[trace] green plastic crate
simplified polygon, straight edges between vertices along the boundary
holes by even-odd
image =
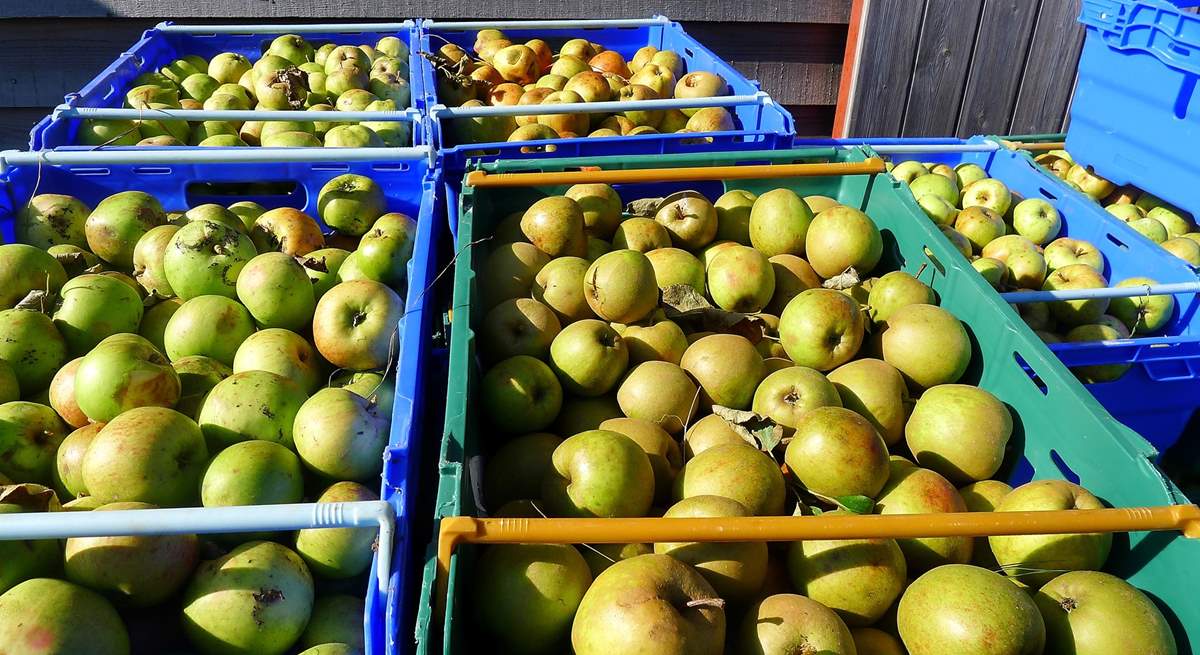
[[[765,179],[673,184],[617,185],[624,200],[660,196],[686,188],[698,189],[713,198],[728,189],[743,188],[759,193],[785,186],[802,195],[825,194],[867,212],[880,226],[886,248],[878,271],[898,267],[918,276],[937,291],[941,304],[965,322],[976,354],[963,380],[989,390],[1010,406],[1015,418],[1012,448],[1002,473],[1015,483],[1048,477],[1078,481],[1113,506],[1150,506],[1187,502],[1150,460],[1156,452],[1141,437],[1114,421],[1034,335],[1007,304],[1001,302],[967,263],[931,225],[903,187],[885,174],[837,177]],[[480,189],[464,186],[459,206],[458,258],[455,276],[445,435],[441,447],[435,521],[446,516],[476,514],[475,495],[487,438],[479,433],[481,417],[472,396],[483,370],[476,356],[476,271],[489,251],[485,240],[500,219],[542,197],[564,193],[565,187]],[[1175,533],[1139,533],[1115,538],[1107,570],[1124,577],[1160,601],[1185,654],[1190,637],[1200,640],[1200,605],[1194,602],[1200,544]],[[449,580],[449,602],[444,625],[436,614],[434,594],[436,536],[430,545],[420,593],[414,651],[420,655],[475,653],[481,646],[471,643],[467,601],[476,546],[459,547],[453,560]],[[815,148],[789,151],[497,162],[480,167],[490,172],[562,171],[594,166],[606,169],[623,169],[864,160],[863,151]]]

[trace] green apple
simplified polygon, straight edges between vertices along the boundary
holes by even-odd
[[[567,439],[555,449],[552,459],[553,468],[543,480],[542,497],[549,515],[561,517],[597,517],[604,518],[647,516],[654,496],[654,475],[648,455],[636,442],[622,434],[604,430],[593,430],[577,434]]]
[[[909,183],[909,188],[913,196],[918,199],[931,194],[940,197],[953,206],[959,199],[959,191],[956,180],[949,179],[945,176],[931,173],[918,176]]]
[[[1114,185],[1107,180],[1095,174],[1091,167],[1086,167],[1079,164],[1073,164],[1065,176],[1066,181],[1076,184],[1084,194],[1095,200],[1099,200],[1109,195],[1114,190]]]
[[[986,390],[969,385],[947,384],[933,387],[925,391],[918,400],[905,427],[906,441],[918,464],[939,473],[952,482],[960,483],[980,481],[992,477],[1002,464],[1013,427],[1012,417],[1004,404]]]
[[[767,573],[768,550],[766,542],[714,543],[677,542],[654,544],[654,553],[669,555],[692,567],[711,584],[715,592],[729,603],[743,604],[752,601],[763,586]],[[663,518],[707,518],[751,516],[750,512],[737,501],[718,496],[702,495],[688,498],[675,503],[664,513]]]
[[[628,348],[631,368],[645,361],[663,361],[678,365],[689,345],[685,334],[678,324],[667,320],[653,320],[647,325],[633,325],[613,324],[613,328],[623,337]]]
[[[785,460],[791,473],[805,489],[824,497],[857,496],[875,497],[888,479],[888,452],[886,444],[870,422],[853,411],[837,406],[827,406],[810,410],[799,417],[785,454]]]
[[[816,273],[826,280],[853,268],[862,276],[873,270],[882,256],[883,244],[879,229],[870,217],[855,208],[841,205],[823,211],[812,220],[805,237],[805,249],[808,261]]]
[[[1027,238],[1035,244],[1042,245],[1056,238],[1061,228],[1061,221],[1058,211],[1047,201],[1037,198],[1028,198],[1017,203],[1012,209],[1013,225],[1018,234]]]
[[[622,412],[627,416],[649,421],[671,434],[681,433],[695,412],[699,403],[697,385],[684,369],[675,364],[662,361],[647,361],[635,366],[621,383],[617,393],[617,402]]]
[[[558,257],[545,264],[534,276],[531,289],[533,299],[549,307],[557,316],[561,325],[595,317],[585,297],[584,282],[585,275],[591,264],[588,260],[580,257]]]
[[[185,357],[199,355],[211,358],[231,367],[238,349],[255,331],[254,319],[248,310],[235,300],[215,295],[205,295],[193,298],[185,302],[173,313],[168,322],[163,337],[166,354],[173,362]]]
[[[1034,587],[1040,587],[1063,571],[1100,570],[1108,557],[1112,542],[1111,533],[1078,534],[991,536],[987,539],[997,561],[1007,573]],[[1104,504],[1084,488],[1067,481],[1050,479],[1030,482],[1018,487],[1005,496],[995,511],[1039,511],[1081,509],[1103,509]]]
[[[551,367],[566,391],[578,396],[592,397],[607,394],[627,370],[629,354],[623,339],[608,323],[594,319],[587,319],[567,325],[554,337],[549,350]]]
[[[484,550],[477,561],[472,592],[474,612],[477,623],[489,637],[493,646],[512,653],[551,653],[561,646],[570,632],[576,610],[592,582],[592,575],[588,565],[575,546],[567,544],[496,544]]]
[[[725,641],[725,613],[712,586],[693,568],[668,555],[646,554],[618,561],[594,579],[580,603],[571,628],[571,646],[575,655],[606,655],[641,652],[650,655],[674,653],[719,653]]]
[[[883,515],[937,513],[954,513],[967,511],[963,498],[952,484],[936,472],[916,466],[902,457],[891,456],[887,481],[876,500],[875,513]],[[974,539],[967,537],[941,537],[937,538],[906,538],[896,540],[905,555],[910,575],[923,572],[946,564],[961,564],[970,561]]]
[[[780,467],[771,456],[751,445],[742,442],[711,446],[689,459],[675,481],[674,495],[677,500],[698,496],[711,495],[722,496],[739,502],[755,516],[777,516],[783,514],[786,500],[786,485]]]
[[[973,183],[988,177],[987,173],[983,168],[976,164],[972,163],[962,163],[953,168],[957,178],[959,189],[965,189]]]
[[[481,395],[484,412],[499,429],[509,433],[517,434],[542,430],[552,423],[562,407],[563,399],[562,387],[553,370],[539,359],[525,355],[518,355],[502,361],[487,371],[482,380]]]
[[[82,478],[88,493],[103,502],[144,502],[164,506],[191,506],[197,501],[208,452],[200,429],[191,419],[173,410],[160,407],[138,407],[125,412],[107,423],[93,439],[84,456],[82,464]]]
[[[654,474],[655,484],[655,503],[666,503],[670,501],[673,482],[682,466],[682,455],[676,440],[654,421],[641,418],[631,418],[617,417],[600,422],[599,429],[615,432],[625,435],[637,443],[647,454]]]
[[[804,596],[834,610],[848,626],[865,626],[875,623],[898,599],[905,585],[907,568],[904,555],[894,539],[815,540],[793,541],[787,547],[787,568],[794,589]],[[837,510],[826,515],[847,515],[846,510]]]
[[[985,257],[981,257],[971,262],[972,267],[979,273],[990,286],[999,289],[1007,282],[1008,276],[1008,271],[1004,263],[996,259]]]
[[[1042,287],[1047,274],[1047,265],[1042,253],[1032,250],[1015,251],[1007,257],[1006,263],[1009,284],[1018,288],[1035,289]]]
[[[738,189],[728,191],[718,198],[714,205],[717,212],[718,228],[715,240],[720,241],[732,240],[744,245],[750,245],[749,224],[751,210],[757,198],[755,194],[749,191]]]
[[[1142,217],[1128,222],[1127,224],[1143,236],[1152,241],[1160,244],[1168,239],[1168,232],[1164,225],[1160,222],[1152,218],[1146,217]]]
[[[658,306],[659,294],[653,265],[645,255],[635,250],[613,250],[601,256],[586,271],[584,285],[585,297],[591,309],[598,317],[607,321],[629,324],[640,321]]]
[[[906,183],[910,183],[919,177],[930,173],[924,165],[917,161],[912,160],[897,163],[890,173],[895,179]]]
[[[1146,212],[1134,204],[1117,204],[1115,203],[1105,206],[1106,211],[1115,216],[1124,222],[1129,223],[1146,216]]]
[[[1174,655],[1178,650],[1170,625],[1152,600],[1131,584],[1111,574],[1092,571],[1073,571],[1058,576],[1042,587],[1033,597],[1046,625],[1046,644],[1048,652],[1067,652],[1082,655],[1105,652],[1113,643],[1136,643],[1138,652],[1148,655]]]
[[[1108,287],[1107,281],[1096,269],[1086,264],[1072,264],[1055,269],[1046,279],[1042,290],[1099,289]],[[1092,298],[1088,299],[1052,302],[1050,306],[1051,312],[1058,321],[1067,326],[1073,326],[1093,323],[1106,312],[1110,301],[1106,298]]]
[[[774,267],[764,254],[752,247],[737,245],[725,249],[715,256],[707,267],[707,283],[709,294],[717,306],[728,311],[744,313],[755,313],[764,309],[773,296],[775,289]],[[813,238],[814,230],[809,230],[809,238]]]
[[[868,294],[867,305],[872,319],[877,322],[885,322],[897,309],[910,304],[931,304],[935,302],[935,296],[932,289],[905,271],[892,271],[880,277],[872,286]]]
[[[541,269],[550,262],[550,257],[532,244],[523,242],[516,242],[498,245],[484,261],[478,280],[483,307],[490,308],[507,299],[529,296],[535,279]]]
[[[1161,244],[1163,248],[1194,267],[1200,267],[1200,242],[1189,238],[1179,237],[1166,240]]]
[[[984,247],[994,240],[999,238],[1005,234],[1006,228],[1002,215],[994,210],[980,205],[976,205],[965,208],[958,213],[955,220],[954,229],[961,234],[971,243],[973,253],[980,253]]]
[[[517,355],[528,355],[544,359],[549,355],[551,343],[560,332],[561,326],[557,316],[550,308],[534,299],[518,298],[505,301],[488,311],[478,331],[482,353],[493,362]]]
[[[1104,265],[1103,254],[1092,243],[1082,240],[1065,237],[1060,237],[1045,246],[1044,255],[1048,270],[1052,272],[1059,268],[1074,264],[1085,264],[1097,271],[1103,271]]]
[[[845,654],[856,653],[853,638],[847,626],[835,612],[819,602],[801,595],[789,593],[779,593],[764,598],[748,608],[737,635],[734,639],[740,653],[774,653],[803,652],[794,650],[792,646],[799,644],[813,653]]]
[[[655,249],[672,247],[670,234],[663,225],[650,218],[634,217],[621,222],[614,233],[612,244],[614,250],[630,249],[645,253]]]
[[[901,372],[910,387],[927,389],[936,385],[956,382],[963,375],[972,357],[971,343],[961,322],[951,313],[937,306],[925,304],[912,304],[900,308],[890,317],[879,339],[879,348],[885,361]]]
[[[962,190],[962,209],[979,206],[986,208],[1000,216],[1006,215],[1012,202],[1012,194],[1005,184],[999,180],[992,178],[987,178],[973,182]]]
[[[858,303],[848,295],[837,291],[822,288],[803,291],[791,300],[780,317],[779,333],[784,349],[795,364],[825,371],[838,367],[854,357],[862,343],[864,332],[864,319]]]
[[[803,255],[805,251],[805,241],[809,227],[813,220],[813,213],[801,197],[789,189],[780,188],[763,193],[753,202],[748,223],[749,237],[752,245],[768,257],[781,254]]]
[[[926,194],[917,198],[917,204],[934,223],[939,226],[952,226],[957,218],[958,210],[953,203],[947,201],[940,196],[933,194]]]
[[[816,370],[801,366],[789,366],[773,372],[764,379],[755,391],[752,408],[755,413],[768,417],[784,428],[785,433],[790,435],[809,412],[821,407],[841,407],[841,398],[832,382]]]
[[[896,624],[907,651],[915,655],[931,655],[937,653],[965,653],[997,655],[1016,655],[1042,653],[1046,638],[1045,623],[1029,594],[998,574],[975,566],[956,564],[939,567],[922,575],[911,584],[901,598],[897,609]]]
[[[1141,336],[1151,335],[1161,330],[1171,318],[1174,311],[1175,301],[1173,295],[1166,294],[1151,296],[1141,296],[1111,299],[1108,309],[1109,314],[1117,318],[1134,334]],[[1149,286],[1157,284],[1155,280],[1143,277],[1133,277],[1118,282],[1115,287],[1132,287]]]
[[[738,409],[748,409],[752,403],[754,392],[765,374],[762,357],[752,343],[744,337],[731,334],[711,334],[698,339],[689,346],[681,359],[680,366],[696,380],[700,387],[700,402],[703,409],[716,405]]]
[[[180,380],[167,359],[142,337],[126,333],[108,337],[83,357],[76,372],[75,387],[76,401],[79,407],[92,421],[107,422],[132,409],[146,406],[173,407],[180,396]]]
[[[700,260],[686,250],[672,247],[670,248],[658,248],[645,253],[654,270],[655,280],[659,288],[664,290],[673,285],[685,284],[695,289],[697,293],[702,295],[705,293],[706,281],[705,267]]]

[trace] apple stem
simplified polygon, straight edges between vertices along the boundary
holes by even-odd
[[[725,600],[720,598],[701,598],[688,601],[685,606],[689,608],[704,607],[709,607],[719,609],[723,609],[726,604]]]

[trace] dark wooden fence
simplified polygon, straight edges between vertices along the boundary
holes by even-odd
[[[849,115],[849,134],[884,136],[930,136],[1051,132],[1064,129],[1082,41],[1082,28],[1076,20],[1080,11],[1080,0],[868,0],[853,103]]]
[[[628,0],[604,4],[564,0],[454,0],[395,2],[357,0],[0,0],[0,148],[26,147],[28,130],[69,92],[77,90],[140,37],[141,32],[168,16],[183,22],[266,22],[388,20],[406,17],[545,19],[645,17],[659,12],[682,22],[690,33],[763,87],[794,114],[799,135],[829,135],[833,130],[852,0],[766,0],[749,4],[709,0]],[[1073,83],[1079,47],[1078,0],[864,0],[864,23],[848,129],[856,135],[920,135],[1019,131],[1055,131],[1061,127]]]

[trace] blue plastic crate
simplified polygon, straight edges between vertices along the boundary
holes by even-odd
[[[409,47],[409,81],[412,106],[416,105],[425,93],[418,70],[420,56],[415,55],[417,36],[415,21],[402,22],[403,29],[392,31],[371,30],[367,24],[347,25],[344,31],[335,25],[315,26],[282,24],[269,26],[272,31],[264,31],[262,26],[240,26],[249,31],[244,33],[229,33],[229,29],[239,26],[204,26],[215,31],[171,31],[162,29],[175,24],[169,20],[145,32],[141,39],[94,78],[77,93],[67,94],[65,103],[74,107],[95,107],[118,108],[124,106],[125,94],[133,85],[133,80],[143,73],[156,70],[183,56],[195,54],[208,59],[222,52],[235,52],[245,55],[253,61],[261,56],[273,39],[284,34],[297,33],[315,44],[332,43],[340,45],[373,44],[386,35],[398,37]],[[79,120],[62,118],[51,114],[37,123],[30,135],[30,149],[37,150],[76,146]],[[430,143],[423,119],[412,122],[413,145],[424,145]]]
[[[110,194],[131,189],[146,191],[159,199],[167,210],[182,209],[206,202],[225,204],[249,199],[269,208],[286,206],[297,208],[317,219],[317,195],[324,183],[345,172],[369,176],[381,186],[387,199],[387,211],[402,212],[416,219],[417,231],[413,256],[409,265],[405,312],[401,325],[390,439],[384,457],[380,497],[393,505],[397,520],[390,579],[386,596],[372,582],[367,593],[364,621],[369,655],[394,651],[395,637],[410,611],[410,576],[413,570],[411,523],[418,509],[414,506],[425,412],[424,385],[432,325],[429,289],[436,278],[438,259],[435,252],[445,224],[437,193],[442,188],[440,171],[430,169],[427,156],[419,154],[403,158],[384,158],[369,162],[203,163],[159,165],[114,164],[14,165],[0,175],[0,229],[6,242],[12,242],[15,213],[35,193],[70,193],[92,207]],[[229,185],[251,183],[294,183],[285,195],[202,195],[200,182]]]
[[[661,134],[604,138],[580,138],[528,141],[517,143],[500,142],[457,145],[448,133],[450,119],[437,117],[435,110],[441,103],[437,96],[437,83],[432,65],[421,56],[418,64],[424,96],[419,107],[430,118],[431,142],[439,149],[445,170],[455,175],[466,169],[468,159],[481,162],[510,159],[646,154],[662,154],[771,149],[790,147],[794,130],[793,118],[783,107],[761,92],[757,82],[748,79],[685,32],[680,24],[659,15],[652,19],[636,21],[490,22],[486,24],[442,23],[426,20],[419,24],[419,51],[435,52],[445,40],[471,51],[477,29],[499,27],[516,42],[537,38],[545,39],[555,48],[571,38],[584,38],[618,52],[629,60],[639,48],[649,45],[675,51],[684,59],[687,71],[705,70],[718,73],[727,81],[733,95],[761,95],[756,103],[731,107],[739,130],[708,134],[713,142],[698,144],[682,143],[696,134]]]
[[[1068,366],[1121,363],[1131,363],[1131,369],[1117,381],[1085,385],[1115,417],[1141,434],[1161,452],[1177,441],[1194,411],[1200,406],[1200,314],[1200,298],[1195,294],[1178,294],[1171,319],[1159,335],[1112,342],[1067,343],[1051,344],[1050,349]],[[1111,285],[1129,277],[1148,277],[1161,283],[1196,282],[1196,275],[1188,264],[1154,244],[1082,194],[1074,192],[1035,163],[1028,155],[1002,148],[991,152],[952,152],[891,155],[894,161],[914,160],[949,164],[976,163],[1022,198],[1042,197],[1056,207],[1062,218],[1062,236],[1085,240],[1098,247],[1105,257],[1104,275]],[[974,137],[959,144],[986,144],[992,141],[983,137]],[[904,140],[890,141],[888,145],[906,145]],[[914,140],[906,144],[922,144],[926,140]]]
[[[1078,68],[1078,80],[1071,108],[1067,148],[1078,162],[1093,166],[1098,173],[1117,184],[1133,184],[1192,212],[1200,210],[1200,173],[1190,155],[1200,148],[1200,106],[1195,95],[1200,74],[1200,15],[1183,12],[1177,5],[1193,5],[1197,2],[1167,2],[1163,0],[1083,0],[1080,21],[1087,29]]]

